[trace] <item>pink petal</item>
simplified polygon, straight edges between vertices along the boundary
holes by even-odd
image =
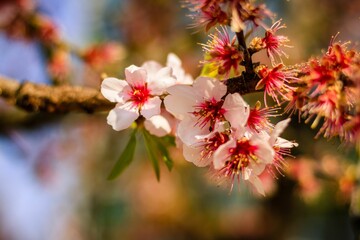
[[[168,87],[175,85],[176,81],[176,80],[172,75],[172,69],[169,67],[166,67],[162,68],[153,75],[149,77],[148,83],[148,87],[151,92],[151,94],[156,95],[160,95],[164,93]]]
[[[257,176],[252,175],[249,179],[248,181],[253,185],[258,193],[264,196],[265,196],[265,193],[262,182],[261,181]]]
[[[197,136],[206,135],[209,133],[208,128],[206,126],[202,128],[196,125],[197,120],[196,118],[191,116],[187,116],[181,121],[180,122],[177,129],[177,134],[178,136],[184,143],[185,144],[189,146],[194,145],[199,141],[197,137]]]
[[[225,166],[225,162],[230,159],[231,154],[229,153],[229,149],[232,148],[234,148],[236,146],[236,142],[234,139],[230,139],[229,141],[223,144],[214,152],[213,159],[214,168],[216,169],[220,169]]]
[[[269,141],[270,145],[272,146],[274,145],[276,140],[285,129],[288,125],[291,120],[289,117],[288,119],[286,119],[277,123],[274,128],[271,134]]]
[[[173,68],[177,68],[181,67],[182,64],[181,61],[177,55],[173,53],[169,53],[167,57],[167,63],[166,65]]]
[[[152,97],[154,98],[150,98],[142,107],[140,111],[143,116],[147,119],[148,119],[155,115],[159,115],[160,114],[161,100],[159,97]]]
[[[161,115],[154,115],[156,116],[152,116],[149,120],[148,118],[144,123],[145,128],[153,135],[160,137],[162,137],[170,133],[171,131],[171,127],[169,122],[166,118]]]
[[[183,152],[184,158],[188,161],[193,163],[197,166],[200,167],[204,167],[210,164],[212,160],[212,158],[202,158],[201,154],[203,149],[200,147],[195,147],[197,148],[190,147],[184,144],[183,147]]]
[[[149,76],[154,75],[163,67],[161,64],[155,61],[148,61],[144,63],[141,67],[145,69],[147,72]]]
[[[140,67],[134,66],[136,65],[132,65],[128,67],[125,70],[126,81],[132,86],[144,86],[147,81],[147,73],[145,69]]]
[[[138,118],[139,114],[136,108],[132,107],[131,103],[127,102],[129,103],[122,104],[118,103],[115,107],[115,108],[110,111],[108,116],[107,119],[107,123],[112,126],[114,130],[119,131],[127,128],[130,127],[133,122]]]
[[[275,144],[273,144],[281,148],[289,148],[298,147],[298,143],[293,142],[280,137],[279,136],[276,140]]]
[[[228,120],[233,128],[241,128],[245,126],[247,122],[250,113],[250,109],[249,106],[238,93],[233,93],[235,94],[230,94],[226,97],[224,102],[223,107],[226,111],[224,115],[226,119],[227,120]]]
[[[127,82],[126,81],[115,78],[105,78],[102,83],[101,86],[101,92],[103,96],[107,99],[112,102],[116,102],[123,103],[128,99],[128,95],[126,93],[129,88],[129,86]]]
[[[193,87],[185,85],[177,85],[169,88],[167,90],[170,95],[164,98],[165,109],[177,118],[181,120],[182,119],[192,111],[197,99],[196,93]]]
[[[218,101],[220,101],[222,97],[226,94],[227,90],[227,86],[221,82],[219,80],[207,77],[203,77],[199,76],[195,81],[193,85],[193,86],[196,90],[198,95],[203,97],[205,100],[209,100],[213,98],[217,100]]]
[[[258,160],[261,160],[261,163],[266,163],[264,164],[271,163],[275,154],[274,150],[267,140],[265,139],[261,139],[255,136],[254,136],[250,139],[251,145],[259,147],[258,148],[255,152],[255,153],[258,158]]]

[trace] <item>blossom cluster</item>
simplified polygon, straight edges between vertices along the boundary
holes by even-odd
[[[168,134],[174,134],[183,150],[184,158],[200,167],[209,167],[220,180],[225,179],[231,182],[232,187],[235,180],[243,180],[252,184],[259,193],[264,194],[261,182],[258,176],[266,169],[281,171],[285,164],[284,157],[290,154],[290,149],[297,144],[278,136],[287,127],[289,119],[280,122],[274,126],[268,118],[276,114],[274,109],[261,107],[259,102],[252,108],[245,102],[239,93],[227,94],[227,86],[222,82],[214,78],[200,76],[195,81],[181,69],[181,62],[174,54],[170,54],[165,67],[154,61],[146,62],[140,67],[133,65],[125,69],[125,80],[114,78],[104,78],[101,89],[103,95],[109,100],[117,104],[110,112],[107,119],[109,124],[117,131],[130,127],[133,122],[144,119],[144,128],[154,135],[161,136]]]
[[[318,136],[323,134],[327,139],[338,135],[342,140],[359,145],[360,141],[359,125],[360,103],[359,101],[360,97],[360,53],[354,50],[348,49],[349,43],[332,42],[328,49],[321,58],[315,58],[310,60],[307,65],[303,67],[302,74],[304,75],[298,82],[296,90],[291,93],[290,100],[287,111],[299,111],[299,115],[305,118],[307,122],[312,122],[312,127],[315,128],[321,123],[322,125],[318,133]]]
[[[223,25],[230,25],[234,32],[238,32],[246,28],[247,25],[252,24],[255,26],[264,25],[263,20],[269,17],[273,17],[273,13],[267,8],[265,4],[260,4],[258,5],[254,4],[254,1],[248,0],[220,0],[222,1],[214,0],[188,0],[184,2],[186,2],[190,10],[194,13],[193,17],[196,22],[193,26],[200,26],[205,27],[206,32],[207,31],[214,26],[218,24]]]

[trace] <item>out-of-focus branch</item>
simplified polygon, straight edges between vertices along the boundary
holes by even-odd
[[[114,103],[112,103],[103,97],[99,90],[87,87],[71,86],[67,85],[61,86],[51,86],[40,84],[31,83],[31,82],[20,83],[15,80],[0,76],[0,97],[4,98],[7,102],[27,111],[32,112],[39,112],[60,113],[73,112],[73,111],[90,113],[109,110],[114,107]]]

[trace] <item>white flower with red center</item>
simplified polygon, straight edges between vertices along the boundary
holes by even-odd
[[[184,158],[188,161],[193,163],[197,166],[202,167],[207,166],[212,163],[213,158],[213,154],[217,149],[220,146],[229,140],[230,129],[226,129],[227,122],[221,122],[216,124],[214,130],[209,133],[209,129],[200,128],[192,125],[196,120],[190,117],[183,120],[181,125],[179,129],[181,134],[182,132],[183,134],[180,138],[183,142],[183,152]],[[183,131],[183,128],[187,125],[188,127],[187,131]],[[186,135],[183,133],[188,133]]]
[[[267,107],[266,95],[271,96],[276,103],[280,105],[279,95],[283,100],[288,100],[288,93],[296,90],[295,87],[290,86],[290,83],[299,79],[294,76],[295,72],[290,70],[282,70],[284,64],[280,64],[272,69],[267,68],[266,66],[262,66],[259,70],[258,73],[261,79],[256,86],[256,90],[263,89],[264,87],[264,102]]]
[[[171,86],[168,90],[169,95],[164,99],[165,106],[168,111],[181,121],[186,117],[194,116],[196,120],[193,125],[201,128],[214,129],[215,123],[227,120],[232,127],[236,128],[241,126],[245,126],[249,113],[249,106],[241,97],[238,93],[227,95],[223,101],[223,98],[227,91],[227,86],[218,80],[206,77],[198,77],[192,86],[179,85]]]
[[[290,41],[289,40],[288,37],[280,35],[276,35],[276,32],[281,29],[286,28],[285,24],[281,24],[281,19],[280,19],[273,24],[270,29],[269,29],[265,32],[265,36],[262,40],[263,45],[267,52],[267,54],[270,59],[272,64],[274,65],[276,61],[275,58],[276,55],[279,59],[281,63],[282,61],[281,57],[284,56],[288,59],[288,55],[281,49],[282,46],[287,47],[292,47],[286,44]]]
[[[215,79],[204,77],[199,77],[192,86],[177,85],[169,88],[168,91],[171,94],[166,97],[164,101],[166,109],[180,120],[177,130],[177,135],[184,145],[183,146],[184,155],[187,160],[198,166],[208,166],[212,161],[212,155],[218,147],[226,142],[229,138],[230,128],[235,129],[244,128],[248,118],[250,109],[248,105],[238,93],[233,94],[229,94],[224,98],[227,88],[223,83]]]
[[[182,67],[181,60],[173,53],[169,53],[167,57],[166,67],[165,68],[159,63],[155,61],[148,61],[144,63],[141,67],[146,70],[149,78],[154,80],[161,79],[160,85],[162,84],[161,92],[157,92],[157,94],[162,94],[166,93],[166,89],[167,87],[179,84],[191,85],[193,83],[193,79],[190,74],[187,74]],[[161,111],[160,115],[156,115],[150,118],[145,120],[144,125],[147,130],[152,134],[159,137],[162,137],[173,132],[174,132],[176,119],[166,111]],[[167,72],[171,67],[172,73]],[[156,81],[158,85],[160,81]]]
[[[258,177],[264,170],[268,164],[272,163],[275,153],[268,141],[261,139],[258,135],[254,134],[252,135],[246,132],[239,130],[234,132],[229,141],[219,147],[215,152],[213,156],[214,169],[218,171],[221,176],[227,178],[233,182],[235,179],[249,181],[255,188],[258,192],[264,195],[264,191],[260,180]]]
[[[122,80],[115,78],[106,78],[102,83],[101,88],[101,92],[105,98],[112,102],[117,102],[115,108],[110,111],[107,120],[108,124],[112,126],[114,130],[120,131],[127,128],[141,115],[148,119],[149,119],[153,116],[160,114],[161,99],[157,96],[162,94],[166,88],[174,84],[175,79],[171,77],[171,68],[161,68],[156,74],[148,75],[147,71],[143,68],[132,65],[125,69],[126,80]]]

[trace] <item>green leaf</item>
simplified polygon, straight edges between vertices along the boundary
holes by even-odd
[[[163,144],[162,139],[157,138],[153,138],[155,141],[157,145],[158,149],[160,152],[162,156],[162,159],[170,172],[173,166],[173,162],[172,158],[171,158],[168,150],[167,149],[165,144]]]
[[[163,145],[177,146],[176,145],[175,138],[174,136],[166,135],[166,136],[158,138],[155,138],[159,140],[163,143]]]
[[[146,130],[143,130],[143,134],[145,145],[146,150],[151,161],[155,172],[156,177],[159,182],[160,178],[160,169],[157,156],[155,155],[158,155],[154,152],[156,148],[153,143],[151,137],[147,132]]]
[[[131,134],[129,141],[126,146],[124,150],[117,161],[108,177],[108,180],[112,180],[114,179],[122,173],[129,165],[132,161],[134,156],[136,145],[136,135],[137,129],[135,128]]]

